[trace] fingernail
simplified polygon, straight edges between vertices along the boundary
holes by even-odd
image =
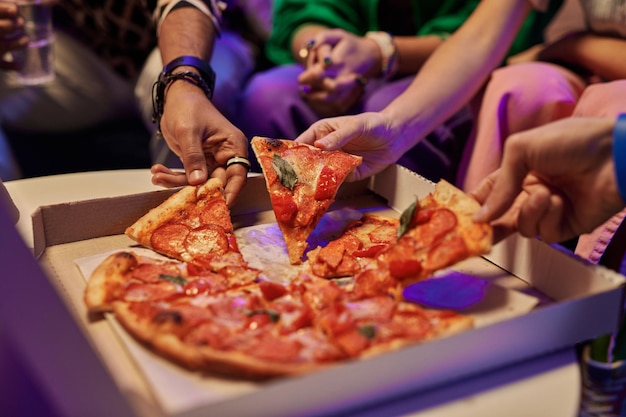
[[[190,181],[195,181],[193,182],[199,181],[203,178],[203,174],[202,170],[194,170],[193,172],[192,170],[189,176]]]
[[[306,43],[305,47],[308,49],[312,48],[314,46],[315,42],[312,38],[311,40],[310,40]]]
[[[330,57],[328,56],[327,55],[324,59],[324,63],[327,67],[328,66],[332,64],[332,61]]]
[[[300,89],[301,94],[309,94],[311,91],[311,87],[308,85],[302,85],[299,87]]]

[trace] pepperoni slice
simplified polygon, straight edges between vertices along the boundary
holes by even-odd
[[[134,268],[131,274],[132,278],[147,283],[159,282],[162,275],[179,276],[182,272],[179,265],[171,263],[164,264],[150,263],[143,263]]]
[[[194,229],[189,232],[184,241],[184,247],[192,256],[195,255],[208,253],[221,254],[225,253],[229,247],[229,240],[227,234],[221,226],[209,224]]]
[[[174,254],[182,254],[185,250],[184,242],[190,231],[189,227],[181,224],[166,224],[156,229],[151,237],[151,246],[157,251],[162,251],[163,253]]]
[[[434,242],[438,240],[455,228],[457,224],[457,219],[455,214],[450,210],[442,207],[441,209],[429,210],[430,214],[428,217],[428,221],[420,227],[416,228],[414,233],[411,236],[416,240],[417,244],[416,248],[419,249],[432,246]]]
[[[397,227],[393,225],[389,224],[390,225],[382,225],[377,227],[371,232],[367,235],[372,243],[379,243],[388,244],[393,242],[396,240],[397,232]]]
[[[181,293],[180,287],[170,282],[162,281],[158,283],[142,284],[144,283],[134,283],[129,285],[126,290],[123,299],[126,301],[130,302],[153,301],[164,300]]]
[[[458,260],[466,257],[468,253],[468,249],[464,240],[458,236],[454,236],[449,239],[443,240],[437,244],[429,251],[428,255],[424,261],[424,265],[427,269],[432,271],[443,268],[452,264]]]
[[[211,224],[217,225],[222,227],[226,233],[230,233],[233,231],[232,224],[230,217],[230,212],[224,200],[220,199],[214,199],[207,202],[199,215],[200,223],[204,225]]]

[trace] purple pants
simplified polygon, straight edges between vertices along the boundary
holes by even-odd
[[[237,114],[233,117],[236,126],[240,128],[249,139],[255,136],[294,139],[320,118],[299,95],[297,79],[303,68],[297,64],[279,66],[257,74],[252,77],[240,98]],[[457,115],[400,158],[399,163],[429,179],[436,181],[442,178],[453,181],[456,173],[456,169],[466,138],[470,132],[471,123],[468,112],[464,110]],[[348,114],[382,110],[408,87],[414,77],[410,76],[393,81],[369,80],[362,99]],[[258,170],[258,165],[252,169]]]

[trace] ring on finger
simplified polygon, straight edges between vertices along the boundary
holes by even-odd
[[[227,160],[226,164],[226,168],[230,167],[231,165],[235,165],[237,164],[245,166],[247,170],[250,170],[251,166],[250,162],[247,157],[239,156],[234,156]]]

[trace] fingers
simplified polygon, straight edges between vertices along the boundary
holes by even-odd
[[[179,155],[184,167],[186,174],[186,182],[191,185],[196,185],[204,183],[208,178],[208,172],[207,163],[202,146],[201,140],[195,135],[193,131],[181,131],[177,137],[177,144],[171,144],[168,140],[168,144],[173,151]],[[166,139],[169,135],[163,132]]]
[[[234,202],[247,181],[247,176],[248,170],[244,167],[240,165],[230,165],[226,170],[226,177],[224,191],[224,195],[228,206],[231,207]]]
[[[518,217],[518,230],[523,236],[530,237],[540,237],[547,242],[554,242],[566,240],[574,236],[569,236],[568,231],[562,228],[562,221],[564,214],[564,207],[563,200],[546,186],[535,185],[532,191],[521,208]]]
[[[504,152],[500,169],[490,175],[480,183],[475,192],[482,202],[482,206],[473,218],[476,221],[490,221],[502,215],[511,205],[521,190],[524,179],[529,172],[525,160],[525,148],[516,144],[515,138],[512,135],[508,140],[507,145]]]
[[[0,57],[7,52],[27,47],[28,39],[24,32],[24,19],[18,13],[17,5],[9,3],[0,3]],[[9,59],[0,61],[0,65],[2,69],[18,69],[19,65]]]
[[[152,183],[155,185],[170,188],[178,187],[188,185],[187,177],[185,173],[179,171],[175,171],[160,164],[156,164],[151,167],[152,179]]]

